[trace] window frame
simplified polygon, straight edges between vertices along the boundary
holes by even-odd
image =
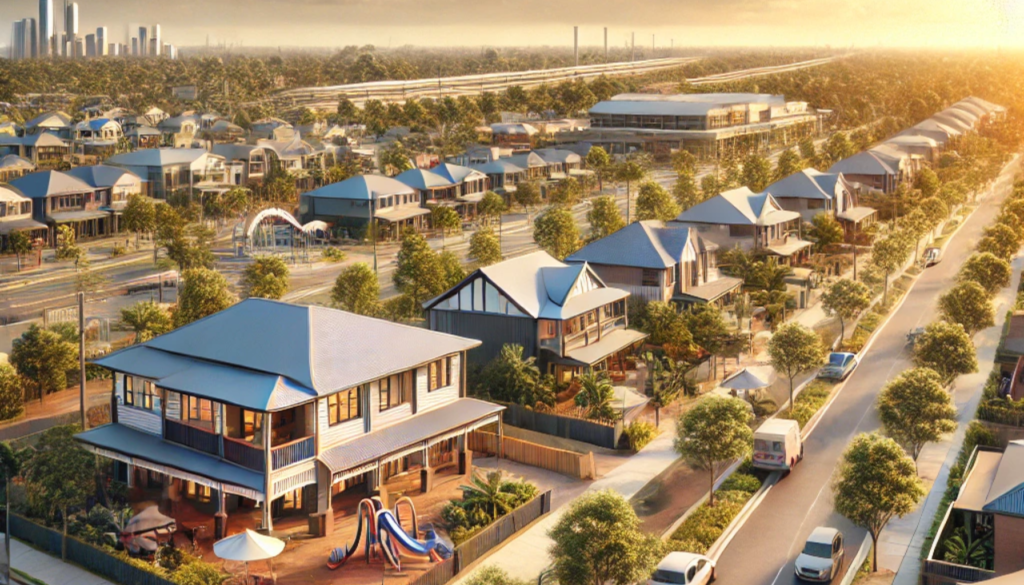
[[[332,394],[327,397],[328,421],[328,426],[332,427],[362,418],[362,387],[358,386]],[[347,408],[347,418],[341,418],[341,410],[343,403]],[[352,416],[353,393],[355,396],[356,413]],[[342,394],[347,395],[347,399],[343,402],[341,398]]]
[[[428,393],[445,388],[452,384],[451,376],[452,356],[447,356],[433,361],[428,364]]]

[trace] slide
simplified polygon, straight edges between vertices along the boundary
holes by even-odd
[[[397,517],[390,510],[379,510],[376,519],[379,540],[382,545],[380,549],[388,560],[396,569],[401,570],[400,556],[427,558],[434,561],[442,560],[435,548],[437,544],[437,539],[425,541],[418,540],[406,532],[400,524]]]
[[[374,555],[378,541],[377,514],[383,507],[381,500],[375,496],[374,498],[361,500],[358,506],[357,531],[353,543],[332,550],[327,565],[329,569],[336,570],[345,564],[354,554],[358,550],[365,523],[366,527],[366,540],[364,546],[364,554],[368,563]]]

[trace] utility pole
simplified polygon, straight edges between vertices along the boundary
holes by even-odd
[[[575,66],[578,67],[579,65],[578,39],[578,26],[574,26],[574,58]]]
[[[79,336],[79,349],[80,357],[79,361],[80,377],[80,411],[82,430],[87,430],[85,401],[86,389],[85,345],[85,293],[83,291],[78,293],[78,314]]]

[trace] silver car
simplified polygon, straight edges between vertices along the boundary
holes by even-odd
[[[837,529],[826,527],[816,527],[808,538],[803,550],[796,560],[795,565],[796,576],[801,580],[817,582],[830,582],[842,569],[845,552],[843,545],[843,536]]]

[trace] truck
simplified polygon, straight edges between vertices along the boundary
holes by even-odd
[[[754,432],[754,442],[752,460],[752,464],[754,468],[770,471],[790,471],[803,457],[803,445],[798,422],[794,420],[774,418],[766,421]]]

